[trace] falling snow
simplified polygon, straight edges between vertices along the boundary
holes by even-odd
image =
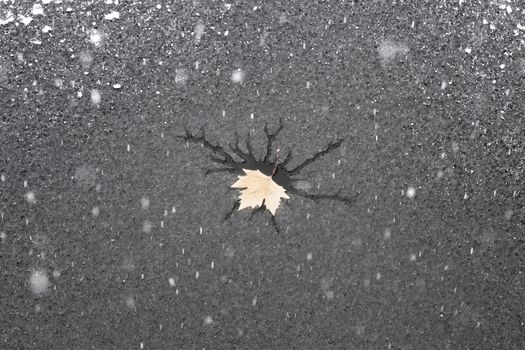
[[[142,227],[142,231],[145,233],[150,233],[152,231],[153,225],[151,221],[149,220],[145,220],[143,223]]]
[[[407,45],[403,43],[400,43],[389,40],[384,40],[379,44],[378,48],[378,52],[381,60],[384,65],[391,62],[397,58],[402,57],[408,53],[409,49]]]
[[[267,348],[284,348],[283,339],[270,332],[293,329],[300,344],[354,348],[421,348],[431,339],[435,348],[514,348],[523,326],[519,311],[523,270],[518,263],[522,246],[524,160],[521,83],[525,74],[525,8],[519,0],[488,1],[481,11],[472,0],[429,2],[428,9],[414,8],[407,1],[375,2],[342,1],[325,4],[215,3],[205,1],[138,3],[114,0],[85,3],[60,0],[19,1],[0,0],[0,26],[5,49],[0,58],[0,80],[5,116],[0,123],[3,158],[0,179],[0,245],[6,287],[15,291],[1,296],[7,306],[8,334],[24,329],[42,331],[14,340],[3,337],[4,348],[42,347],[67,333],[53,328],[53,314],[74,325],[130,348],[163,348],[155,339],[184,335],[196,349],[211,349],[224,340],[256,349],[264,337]],[[264,155],[267,146],[283,162],[288,149],[299,163],[326,143],[341,137],[344,146],[290,181],[290,189],[298,192],[275,221],[282,230],[274,233],[260,213],[233,212],[233,220],[223,220],[236,197],[226,190],[233,180],[229,173],[205,173],[212,157],[227,158],[237,140],[241,149]],[[210,145],[192,148],[177,139],[186,124],[191,132],[203,126]],[[271,127],[279,117],[286,121],[282,135],[265,141],[264,123]],[[326,198],[339,191],[357,194],[347,206],[337,206]],[[438,337],[443,322],[455,332]],[[115,330],[124,320],[132,335]],[[149,324],[135,320],[156,314]],[[212,151],[223,146],[226,153]],[[81,343],[94,343],[84,336]]]
[[[145,210],[149,209],[150,205],[150,201],[148,197],[142,197],[140,202],[141,202],[142,211],[143,210]]]
[[[93,89],[90,94],[91,100],[92,103],[97,106],[101,103],[101,95],[99,91],[95,89]]]
[[[103,34],[101,32],[96,29],[92,29],[89,34],[89,38],[92,44],[96,46],[100,46],[102,42],[103,38]]]
[[[409,186],[406,191],[406,196],[409,198],[414,198],[416,194],[416,189],[414,187],[410,186]]]
[[[205,30],[205,26],[203,22],[202,21],[198,21],[195,25],[194,30],[195,40],[196,44],[199,44],[203,35],[204,35]]]
[[[237,69],[232,72],[231,78],[232,82],[237,83],[242,83],[244,79],[244,73],[241,69]]]
[[[25,194],[26,201],[31,204],[36,204],[36,197],[34,192],[30,191]]]
[[[47,293],[50,286],[50,282],[47,273],[41,270],[37,270],[32,272],[29,280],[30,286],[32,293],[36,296],[42,296]]]

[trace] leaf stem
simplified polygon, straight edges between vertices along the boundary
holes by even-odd
[[[275,163],[272,173],[272,178],[277,172],[278,161],[279,153],[280,149],[278,147],[275,152]]]

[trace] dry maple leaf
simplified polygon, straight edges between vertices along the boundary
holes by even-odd
[[[239,210],[250,207],[255,208],[264,204],[274,217],[277,209],[279,207],[281,198],[289,199],[290,198],[286,193],[284,188],[273,181],[272,176],[268,176],[257,170],[252,170],[242,169],[246,175],[240,175],[235,183],[230,187],[241,189],[241,193],[239,198],[240,202]]]

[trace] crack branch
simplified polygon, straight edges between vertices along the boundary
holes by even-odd
[[[318,152],[311,157],[307,159],[302,163],[297,166],[293,169],[289,171],[289,176],[293,176],[299,174],[303,168],[310,164],[314,162],[324,155],[340,147],[341,143],[342,143],[342,139],[339,139],[338,141],[330,143],[324,150]]]
[[[268,140],[267,143],[267,147],[265,156],[263,160],[264,162],[268,161],[271,155],[273,144],[275,142],[276,138],[283,127],[283,122],[281,117],[279,120],[279,125],[277,129],[272,133],[269,132],[267,124],[265,124],[264,129],[264,131],[266,135]]]
[[[334,194],[310,194],[302,190],[296,189],[295,188],[288,191],[292,193],[293,194],[298,195],[311,200],[315,202],[317,202],[321,200],[332,200],[341,202],[345,204],[350,205],[354,203],[355,198],[340,195],[340,191],[339,191]]]
[[[223,222],[227,221],[240,206],[240,200],[236,200],[233,205],[231,209],[228,211],[223,219]]]
[[[220,159],[212,155],[211,160],[217,163],[224,164],[233,168],[235,168],[237,163],[228,152],[225,151],[222,147],[217,144],[213,144],[206,139],[205,132],[203,128],[202,128],[200,137],[193,134],[185,127],[185,134],[179,137],[186,141],[203,144],[203,146],[216,154],[217,154],[225,158],[224,159]]]

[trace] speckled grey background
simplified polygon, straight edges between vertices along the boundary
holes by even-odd
[[[219,1],[0,1],[0,349],[525,349],[524,139],[525,8],[519,1],[252,1],[227,3]],[[281,117],[285,126],[276,143],[283,153],[292,149],[297,164],[340,137],[344,145],[304,170],[304,184],[312,193],[337,191],[358,197],[352,206],[328,201],[317,203],[295,196],[281,206],[275,217],[283,232],[274,231],[267,212],[250,217],[249,210],[235,212],[229,221],[221,222],[238,194],[228,189],[236,177],[228,174],[203,175],[203,169],[211,166],[209,150],[177,139],[186,126],[197,132],[203,126],[210,140],[224,145],[250,133],[258,154],[265,152],[264,124],[275,127]]]

